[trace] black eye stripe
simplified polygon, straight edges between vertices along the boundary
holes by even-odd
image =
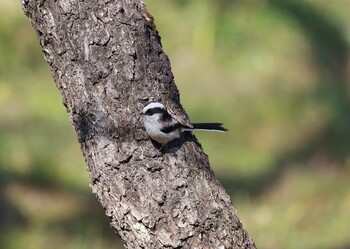
[[[151,115],[150,116],[154,114],[162,114],[166,111],[162,108],[150,108],[152,109],[148,109],[145,114],[147,115]]]

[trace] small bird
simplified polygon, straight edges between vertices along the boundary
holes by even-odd
[[[163,146],[175,139],[180,137],[181,133],[186,131],[201,130],[215,131],[220,132],[224,132],[228,130],[226,128],[222,127],[222,123],[191,123],[184,121],[180,118],[169,112],[162,103],[158,102],[151,102],[143,108],[142,115],[143,113],[143,118],[144,126],[148,135],[154,140],[159,143]]]

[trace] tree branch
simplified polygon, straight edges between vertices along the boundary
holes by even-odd
[[[75,128],[91,176],[91,188],[106,211],[112,225],[118,232],[127,248],[255,248],[254,243],[243,228],[229,197],[216,179],[210,167],[207,157],[196,140],[192,135],[187,135],[168,147],[165,154],[159,155],[144,130],[139,113],[149,100],[159,100],[182,115],[186,115],[179,102],[179,94],[175,85],[168,58],[163,52],[160,40],[152,20],[141,1],[135,0],[109,0],[93,1],[71,0],[22,0],[22,7],[37,33],[46,60],[49,64],[56,84],[63,97],[64,104]]]

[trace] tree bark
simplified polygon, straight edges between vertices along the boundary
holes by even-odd
[[[138,0],[104,0],[94,1],[72,0],[22,0],[22,7],[37,33],[46,60],[49,64],[56,84],[63,98],[63,102],[76,131],[91,179],[91,188],[104,208],[112,226],[119,234],[127,248],[255,248],[254,243],[243,228],[229,197],[215,177],[207,158],[194,136],[189,134],[166,147],[164,154],[159,153],[146,134],[141,119],[140,112],[146,103],[152,100],[159,100],[181,115],[186,115],[179,101],[179,94],[175,85],[168,58],[163,51],[160,40],[151,16],[147,13],[144,4]]]

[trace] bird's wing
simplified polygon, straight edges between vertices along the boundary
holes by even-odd
[[[187,128],[193,129],[193,125],[190,122],[188,117],[181,109],[177,108],[175,108],[169,105],[167,108],[168,111],[171,116],[175,119],[183,126]]]
[[[165,133],[169,133],[174,131],[178,129],[182,129],[180,128],[184,126],[178,122],[175,123],[169,126],[164,126],[161,130],[161,132]]]

